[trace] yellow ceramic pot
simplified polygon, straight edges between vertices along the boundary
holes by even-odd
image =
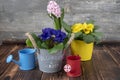
[[[71,46],[72,54],[77,55],[79,55],[81,57],[81,61],[84,61],[91,60],[93,49],[93,47],[94,43],[90,43],[88,44],[83,41],[79,40],[74,40],[71,42]]]

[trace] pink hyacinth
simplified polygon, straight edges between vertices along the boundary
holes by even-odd
[[[59,5],[54,1],[49,1],[47,8],[48,13],[51,14],[55,15],[57,18],[61,17],[61,10]]]

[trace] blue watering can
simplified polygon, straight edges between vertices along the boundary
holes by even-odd
[[[7,63],[13,62],[18,65],[19,65],[20,69],[23,70],[30,70],[34,68],[35,68],[35,63],[36,59],[35,61],[35,55],[36,49],[26,48],[24,49],[22,49],[18,51],[19,57],[19,61],[17,61],[13,59],[13,55],[9,55],[6,60]]]

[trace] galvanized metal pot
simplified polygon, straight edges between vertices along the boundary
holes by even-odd
[[[62,50],[57,52],[57,53],[52,54],[48,53],[48,50],[44,49],[40,49],[40,54],[38,54],[37,58],[38,56],[38,60],[39,68],[42,72],[51,73],[57,72],[61,70],[62,66],[63,57]]]

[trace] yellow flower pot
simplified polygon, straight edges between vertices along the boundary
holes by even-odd
[[[79,40],[74,40],[71,42],[71,46],[72,54],[75,55],[79,55],[81,57],[81,61],[84,61],[91,60],[93,49],[93,47],[94,43],[90,43],[88,44],[83,41]]]

